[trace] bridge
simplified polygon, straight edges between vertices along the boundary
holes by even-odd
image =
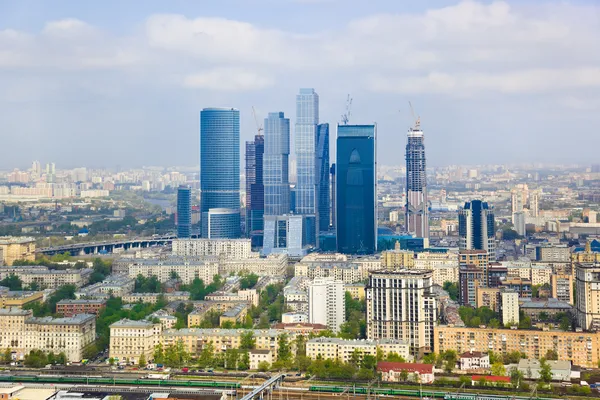
[[[156,246],[163,246],[172,242],[176,237],[175,235],[166,235],[162,236],[155,236],[144,238],[134,238],[110,241],[83,243],[51,247],[41,248],[36,249],[36,253],[50,255],[61,254],[67,252],[73,256],[84,255],[90,255],[102,253],[111,253],[116,249],[121,249],[126,250],[140,248],[144,248]]]
[[[258,387],[254,389],[249,393],[243,396],[241,400],[251,400],[258,399],[262,400],[265,393],[268,393],[273,390],[277,389],[282,382],[285,377],[285,374],[279,374],[271,378],[262,384]]]

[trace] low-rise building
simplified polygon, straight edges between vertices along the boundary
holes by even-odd
[[[253,257],[257,258],[260,254],[251,252],[251,239],[175,239],[172,243],[172,252],[174,255],[186,257],[217,256],[227,259],[241,259]]]
[[[459,356],[459,364],[461,370],[486,369],[490,367],[490,362],[488,353],[474,351],[471,351],[463,353]]]
[[[259,363],[266,363],[270,366],[273,362],[273,353],[269,350],[264,350],[253,349],[248,352],[249,356],[250,364],[250,369],[255,370],[259,368]]]
[[[567,360],[547,360],[548,365],[551,367],[552,377],[552,381],[564,381],[569,382],[571,379],[571,362]],[[541,365],[539,360],[535,359],[521,359],[518,364],[518,370],[528,379],[539,380],[540,376]]]
[[[243,272],[252,273],[261,276],[285,276],[288,263],[288,256],[285,254],[271,254],[266,257],[257,258],[259,257],[221,259],[219,266],[218,273],[225,276],[233,274],[237,275]]]
[[[190,296],[190,292],[184,291],[177,291],[179,292],[163,293],[133,293],[126,295],[121,298],[124,303],[135,303],[139,302],[155,304],[162,295],[167,302],[176,301],[184,301],[189,300]]]
[[[207,286],[212,282],[215,275],[219,274],[219,258],[215,256],[208,256],[201,258],[190,258],[171,256],[158,259],[133,259],[125,264],[126,273],[130,278],[134,279],[139,275],[146,277],[156,276],[160,282],[165,282],[171,279],[174,273],[178,275],[182,283],[191,284],[195,278],[201,278]]]
[[[24,305],[38,301],[43,301],[44,293],[40,291],[0,291],[0,308],[15,307],[23,307]]]
[[[149,315],[147,319],[151,321],[156,318],[161,324],[163,330],[172,329],[176,325],[177,321],[177,317],[176,317],[165,310],[159,310]]]
[[[403,382],[403,374],[407,374],[409,380],[410,380],[424,384],[434,383],[435,377],[432,364],[404,363],[381,361],[377,363],[377,372],[381,374],[383,382]]]
[[[572,312],[573,308],[570,304],[553,298],[543,299],[534,299],[526,298],[519,300],[519,308],[524,314],[528,316],[534,321],[538,321],[551,319],[560,313],[568,313]],[[540,318],[542,313],[545,314],[546,318]]]
[[[308,314],[297,312],[288,312],[282,314],[282,323],[289,323],[293,324],[294,323],[308,323]]]
[[[35,238],[29,237],[0,237],[0,255],[2,256],[0,259],[0,265],[12,266],[15,260],[19,260],[34,261],[35,259],[36,242]]]
[[[162,325],[159,323],[155,323],[147,321],[135,321],[124,319],[110,325],[110,336],[109,357],[113,358],[119,363],[138,363],[142,353],[147,361],[153,359],[155,347],[161,342]]]
[[[112,274],[107,277],[101,282],[96,283],[81,289],[75,293],[76,299],[85,298],[107,298],[111,296],[118,297],[123,297],[129,294],[134,290],[135,280],[124,275],[120,275]]]
[[[328,330],[327,326],[322,324],[300,323],[280,323],[273,325],[273,329],[281,330],[285,330],[297,334],[305,336],[312,334],[317,334],[320,332]]]
[[[223,325],[225,323],[230,323],[234,325],[238,323],[243,323],[246,317],[248,308],[246,304],[240,304],[223,313],[220,317],[220,325]]]
[[[348,259],[345,255],[329,254],[322,254],[314,253],[304,257],[302,260],[295,265],[295,277],[306,277],[311,280],[319,278],[332,278],[347,283],[354,283],[364,281],[368,276],[368,264],[365,259]],[[377,264],[380,265],[382,261],[376,260]]]
[[[363,283],[351,283],[349,284],[345,284],[344,287],[345,291],[350,293],[353,299],[358,300],[363,300],[365,297],[365,284]]]
[[[88,268],[82,269],[76,269],[56,270],[41,266],[20,266],[16,267],[0,267],[0,281],[11,275],[17,275],[24,285],[36,284],[41,287],[46,288],[58,288],[65,285],[72,285],[80,287],[88,283],[93,270]]]
[[[56,312],[66,317],[73,316],[79,314],[92,314],[97,315],[106,305],[106,301],[102,299],[63,299],[56,304]]]
[[[363,355],[369,355],[376,356],[378,348],[386,356],[391,353],[395,353],[407,360],[411,360],[410,347],[408,343],[403,341],[390,339],[370,340],[348,340],[336,338],[322,337],[307,340],[306,347],[306,356],[314,360],[320,357],[324,359],[337,359],[343,362],[349,362],[355,350],[357,350]]]

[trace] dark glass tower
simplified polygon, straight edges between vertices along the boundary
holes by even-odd
[[[338,125],[336,172],[336,184],[337,252],[349,254],[371,254],[376,251],[377,215],[376,186],[376,125]]]
[[[210,234],[212,238],[240,238],[240,212],[240,133],[239,110],[231,108],[206,108],[200,112],[200,177],[202,228],[203,236]],[[220,228],[215,230],[210,227],[211,223],[219,224]],[[209,215],[209,210],[219,209],[219,211]],[[213,236],[210,232],[216,232]]]
[[[246,141],[245,165],[246,181],[246,236],[253,239],[253,245],[261,246],[259,237],[262,235],[263,227],[264,201],[263,168],[264,142],[264,136],[260,135],[256,135],[253,141]]]
[[[289,119],[285,117],[283,112],[273,112],[268,114],[268,118],[265,118],[264,123],[265,128],[264,135],[264,184],[265,200],[264,215],[283,215],[288,213],[290,209],[289,163],[290,143],[290,123]]]
[[[337,164],[333,163],[330,168],[331,184],[331,225],[335,230],[336,226],[336,165]]]
[[[318,209],[318,229],[322,232],[328,231],[330,223],[330,186],[329,171],[330,167],[329,162],[329,123],[317,125],[317,185]]]
[[[191,218],[191,186],[179,186],[177,194],[177,238],[191,238],[191,227],[192,223]]]
[[[484,250],[488,252],[489,261],[495,260],[495,251],[496,247],[495,236],[495,220],[493,210],[487,203],[480,200],[474,200],[466,203],[464,208],[459,210],[459,233],[460,241],[459,245],[461,250]]]
[[[429,218],[427,191],[426,172],[426,162],[424,140],[424,135],[420,128],[418,120],[416,125],[408,131],[408,141],[406,147],[406,193],[405,222],[407,231],[419,238],[429,238]]]

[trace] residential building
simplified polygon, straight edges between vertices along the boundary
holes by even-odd
[[[172,252],[174,256],[188,257],[217,256],[224,259],[242,259],[254,257],[258,257],[259,253],[253,253],[251,249],[252,244],[249,239],[178,239],[172,241]]]
[[[485,287],[485,275],[483,269],[471,264],[461,265],[459,271],[459,301],[461,305],[476,307],[477,301],[477,291],[479,287]]]
[[[569,247],[566,245],[541,245],[535,247],[536,253],[536,261],[549,262],[570,262],[571,253]]]
[[[479,200],[474,200],[466,202],[463,208],[459,210],[459,217],[458,215],[459,224],[460,250],[485,250],[488,254],[489,260],[495,260],[496,241],[495,236],[495,222],[493,208],[486,202]]]
[[[79,314],[92,314],[97,315],[106,305],[106,301],[101,299],[63,299],[56,304],[56,312],[66,317],[70,317]]]
[[[300,322],[298,323],[280,323],[272,325],[273,329],[284,330],[297,334],[305,336],[309,336],[311,333],[317,335],[321,332],[329,329],[326,325],[318,324],[311,324],[307,322]]]
[[[575,290],[576,294],[575,311],[579,327],[585,330],[598,330],[600,327],[600,263],[588,264],[578,263],[575,267],[576,285]]]
[[[308,244],[316,244],[318,224],[316,220],[318,213],[318,201],[317,188],[319,184],[317,173],[317,155],[319,112],[319,97],[314,89],[301,89],[296,97],[296,122],[295,126],[296,140],[295,146],[296,156],[296,187],[295,214],[308,216],[305,220],[307,224]]]
[[[423,354],[433,352],[433,328],[437,319],[437,309],[436,300],[432,292],[432,271],[400,269],[393,271],[385,270],[371,271],[366,289],[366,306],[367,338],[372,339],[395,339],[409,342],[411,354],[419,359]]]
[[[405,216],[406,230],[417,237],[427,239],[429,238],[429,220],[426,169],[426,163],[424,139],[424,134],[420,127],[420,121],[417,120],[414,127],[410,128],[407,135],[406,156],[406,195]]]
[[[309,323],[308,315],[309,314],[297,312],[285,312],[287,313],[283,313],[281,318],[283,324]]]
[[[234,258],[224,260],[220,258],[219,267],[219,274],[226,276],[233,274],[238,275],[242,272],[253,273],[262,277],[280,277],[285,275],[288,264],[288,256],[285,254],[271,254],[266,257]]]
[[[570,274],[552,274],[551,277],[552,297],[564,302],[566,302],[570,304],[574,304],[573,289],[573,276]]]
[[[400,250],[400,243],[396,241],[396,248],[393,250],[383,251],[381,254],[381,264],[383,268],[413,268],[415,265],[415,252],[408,250]]]
[[[125,303],[138,303],[138,302],[155,304],[159,298],[163,297],[167,302],[178,301],[186,301],[190,299],[190,292],[184,291],[175,291],[168,293],[131,293],[127,295],[122,296],[122,301]]]
[[[34,261],[35,259],[36,242],[35,238],[29,237],[0,237],[0,254],[2,257],[0,260],[0,265],[12,266],[15,260],[19,260]]]
[[[345,322],[345,295],[344,282],[330,278],[315,279],[312,283],[308,285],[308,291],[309,323],[327,325],[330,330],[336,333],[339,332],[341,324]]]
[[[20,266],[16,267],[0,267],[0,281],[13,274],[19,277],[23,284],[28,285],[35,283],[41,287],[55,289],[65,285],[74,285],[77,287],[81,287],[89,282],[89,278],[93,271],[92,269],[77,269],[55,270],[40,266]]]
[[[111,274],[102,281],[85,287],[77,291],[75,295],[77,299],[98,296],[102,298],[107,298],[111,296],[118,297],[122,297],[132,292],[134,288],[135,283],[134,279],[124,275]]]
[[[330,224],[330,177],[329,124],[327,123],[317,125],[316,160],[316,172],[317,186],[318,220],[317,222],[319,231],[328,231]]]
[[[349,293],[350,293],[351,297],[356,300],[363,300],[365,297],[365,284],[361,283],[346,283],[344,286],[345,291]]]
[[[600,334],[585,332],[567,332],[556,330],[532,330],[510,329],[478,328],[458,327],[440,325],[435,327],[435,352],[439,354],[447,350],[454,350],[460,353],[470,351],[488,352],[492,351],[499,354],[506,354],[517,351],[525,354],[528,359],[539,359],[545,356],[549,349],[558,353],[559,360],[571,360],[573,364],[585,367],[596,367],[599,359],[600,347]]]
[[[273,354],[271,350],[264,350],[253,349],[248,351],[250,363],[249,367],[251,370],[255,370],[259,369],[259,364],[266,363],[270,366],[273,362]]]
[[[128,363],[137,364],[142,353],[146,360],[152,360],[155,348],[161,341],[162,324],[143,320],[139,321],[135,321],[124,319],[110,325],[110,334],[109,357],[114,358],[117,363]]]
[[[163,330],[172,329],[176,325],[177,321],[177,316],[171,315],[168,311],[164,310],[159,310],[149,315],[147,319],[152,321],[154,318],[158,319],[161,325]]]
[[[192,223],[192,208],[191,187],[187,185],[185,186],[179,186],[177,193],[177,216],[176,220],[177,224],[177,238],[190,238],[192,233],[191,229]]]
[[[515,231],[521,236],[525,236],[526,234],[526,216],[525,212],[521,211],[519,212],[514,212],[512,215],[512,220],[514,228]]]
[[[39,350],[57,353],[64,352],[68,361],[80,361],[83,357],[83,350],[95,340],[95,316],[87,314],[82,314],[69,318],[54,318],[50,317],[38,318],[33,317],[32,311],[15,308],[1,308],[0,313],[0,347],[5,348],[10,348],[15,359],[21,360],[32,350]]]
[[[376,146],[376,125],[338,125],[336,159],[337,178],[336,197],[336,225],[337,251],[346,254],[372,254],[376,252],[377,240],[377,209]]]
[[[519,300],[519,310],[523,312],[525,315],[530,317],[533,322],[541,321],[542,314],[546,314],[544,320],[547,318],[555,318],[560,313],[573,313],[573,307],[568,303],[554,298],[542,299],[523,298]]]
[[[206,285],[213,281],[213,277],[219,273],[219,258],[215,256],[208,256],[201,258],[193,258],[177,257],[173,256],[159,259],[133,259],[127,266],[127,276],[134,280],[139,275],[146,277],[156,276],[160,282],[165,282],[171,279],[173,273],[176,273],[181,281],[186,284],[190,284],[197,277],[203,280]]]
[[[310,339],[306,342],[306,356],[312,359],[316,359],[320,357],[324,359],[339,360],[342,362],[349,362],[353,354],[357,349],[363,356],[368,355],[377,356],[378,349],[385,357],[392,352],[408,360],[412,359],[408,342],[390,339],[372,340],[350,340],[337,338],[321,337]]]
[[[459,364],[461,370],[470,370],[485,369],[490,368],[490,364],[489,355],[487,352],[476,352],[471,351],[463,353],[459,356]]]
[[[249,307],[245,304],[240,304],[223,313],[220,317],[220,326],[226,323],[230,323],[233,325],[240,323],[244,323],[247,313]]]
[[[568,360],[547,360],[551,370],[552,381],[556,381],[571,382],[571,362]],[[541,364],[538,359],[521,359],[518,364],[517,368],[527,379],[540,380]]]
[[[510,277],[505,280],[501,282],[499,288],[502,289],[508,289],[517,292],[519,298],[530,298],[532,295],[532,284],[530,280],[514,277]]]
[[[21,308],[26,305],[37,301],[42,302],[44,297],[44,292],[40,291],[0,291],[0,308],[17,307]]]
[[[264,183],[263,179],[264,175],[264,151],[265,145],[264,136],[259,132],[255,136],[253,141],[246,141],[245,162],[245,183],[246,199],[245,203],[246,209],[246,221],[245,225],[246,229],[246,236],[250,238],[256,246],[262,246],[263,217],[264,211]]]
[[[311,235],[311,227],[307,223],[307,217],[302,215],[293,215],[265,215],[264,220],[264,233],[262,254],[267,255],[274,253],[287,254],[291,258],[300,258],[306,255],[309,242],[306,237]]]
[[[491,288],[480,286],[476,286],[476,300],[475,307],[478,308],[483,307],[487,307],[496,313],[500,311],[501,298],[500,300],[500,289],[496,288]]]
[[[430,384],[434,382],[435,378],[432,364],[403,363],[397,362],[381,361],[377,363],[377,372],[381,374],[382,381],[387,382],[403,382],[403,373],[408,373],[408,378],[413,381],[423,384]]]
[[[232,108],[204,108],[200,114],[200,177],[202,228],[202,237],[214,239],[229,238],[240,238],[240,129],[239,110]]]
[[[500,290],[500,306],[501,312],[502,324],[506,326],[507,325],[515,326],[519,324],[519,295],[517,292],[510,290]]]
[[[330,277],[348,284],[364,281],[368,276],[368,270],[364,268],[363,269],[361,264],[348,261],[325,261],[311,260],[305,261],[306,257],[294,266],[295,276],[302,276],[310,278],[308,279],[326,278]]]
[[[289,160],[290,148],[290,123],[289,119],[285,117],[283,112],[271,112],[264,121],[264,197],[264,215],[275,216],[288,214],[290,210]]]
[[[308,285],[311,281],[307,277],[295,276],[284,288],[284,293],[285,307],[291,311],[302,313],[308,315],[309,311],[308,298]]]

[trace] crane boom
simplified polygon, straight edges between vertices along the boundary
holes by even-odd
[[[256,107],[252,106],[252,110],[256,125],[257,129],[257,134],[260,135],[262,134],[263,128],[259,123],[256,113],[255,108]]]
[[[342,118],[341,116],[343,126],[344,125],[347,125],[349,121],[349,118],[351,114],[352,99],[349,93],[347,96],[346,105],[346,109],[344,114],[342,114]]]
[[[414,121],[414,127],[413,129],[417,131],[420,130],[420,116],[416,116],[414,109],[411,102],[409,100],[409,104],[412,117]]]

